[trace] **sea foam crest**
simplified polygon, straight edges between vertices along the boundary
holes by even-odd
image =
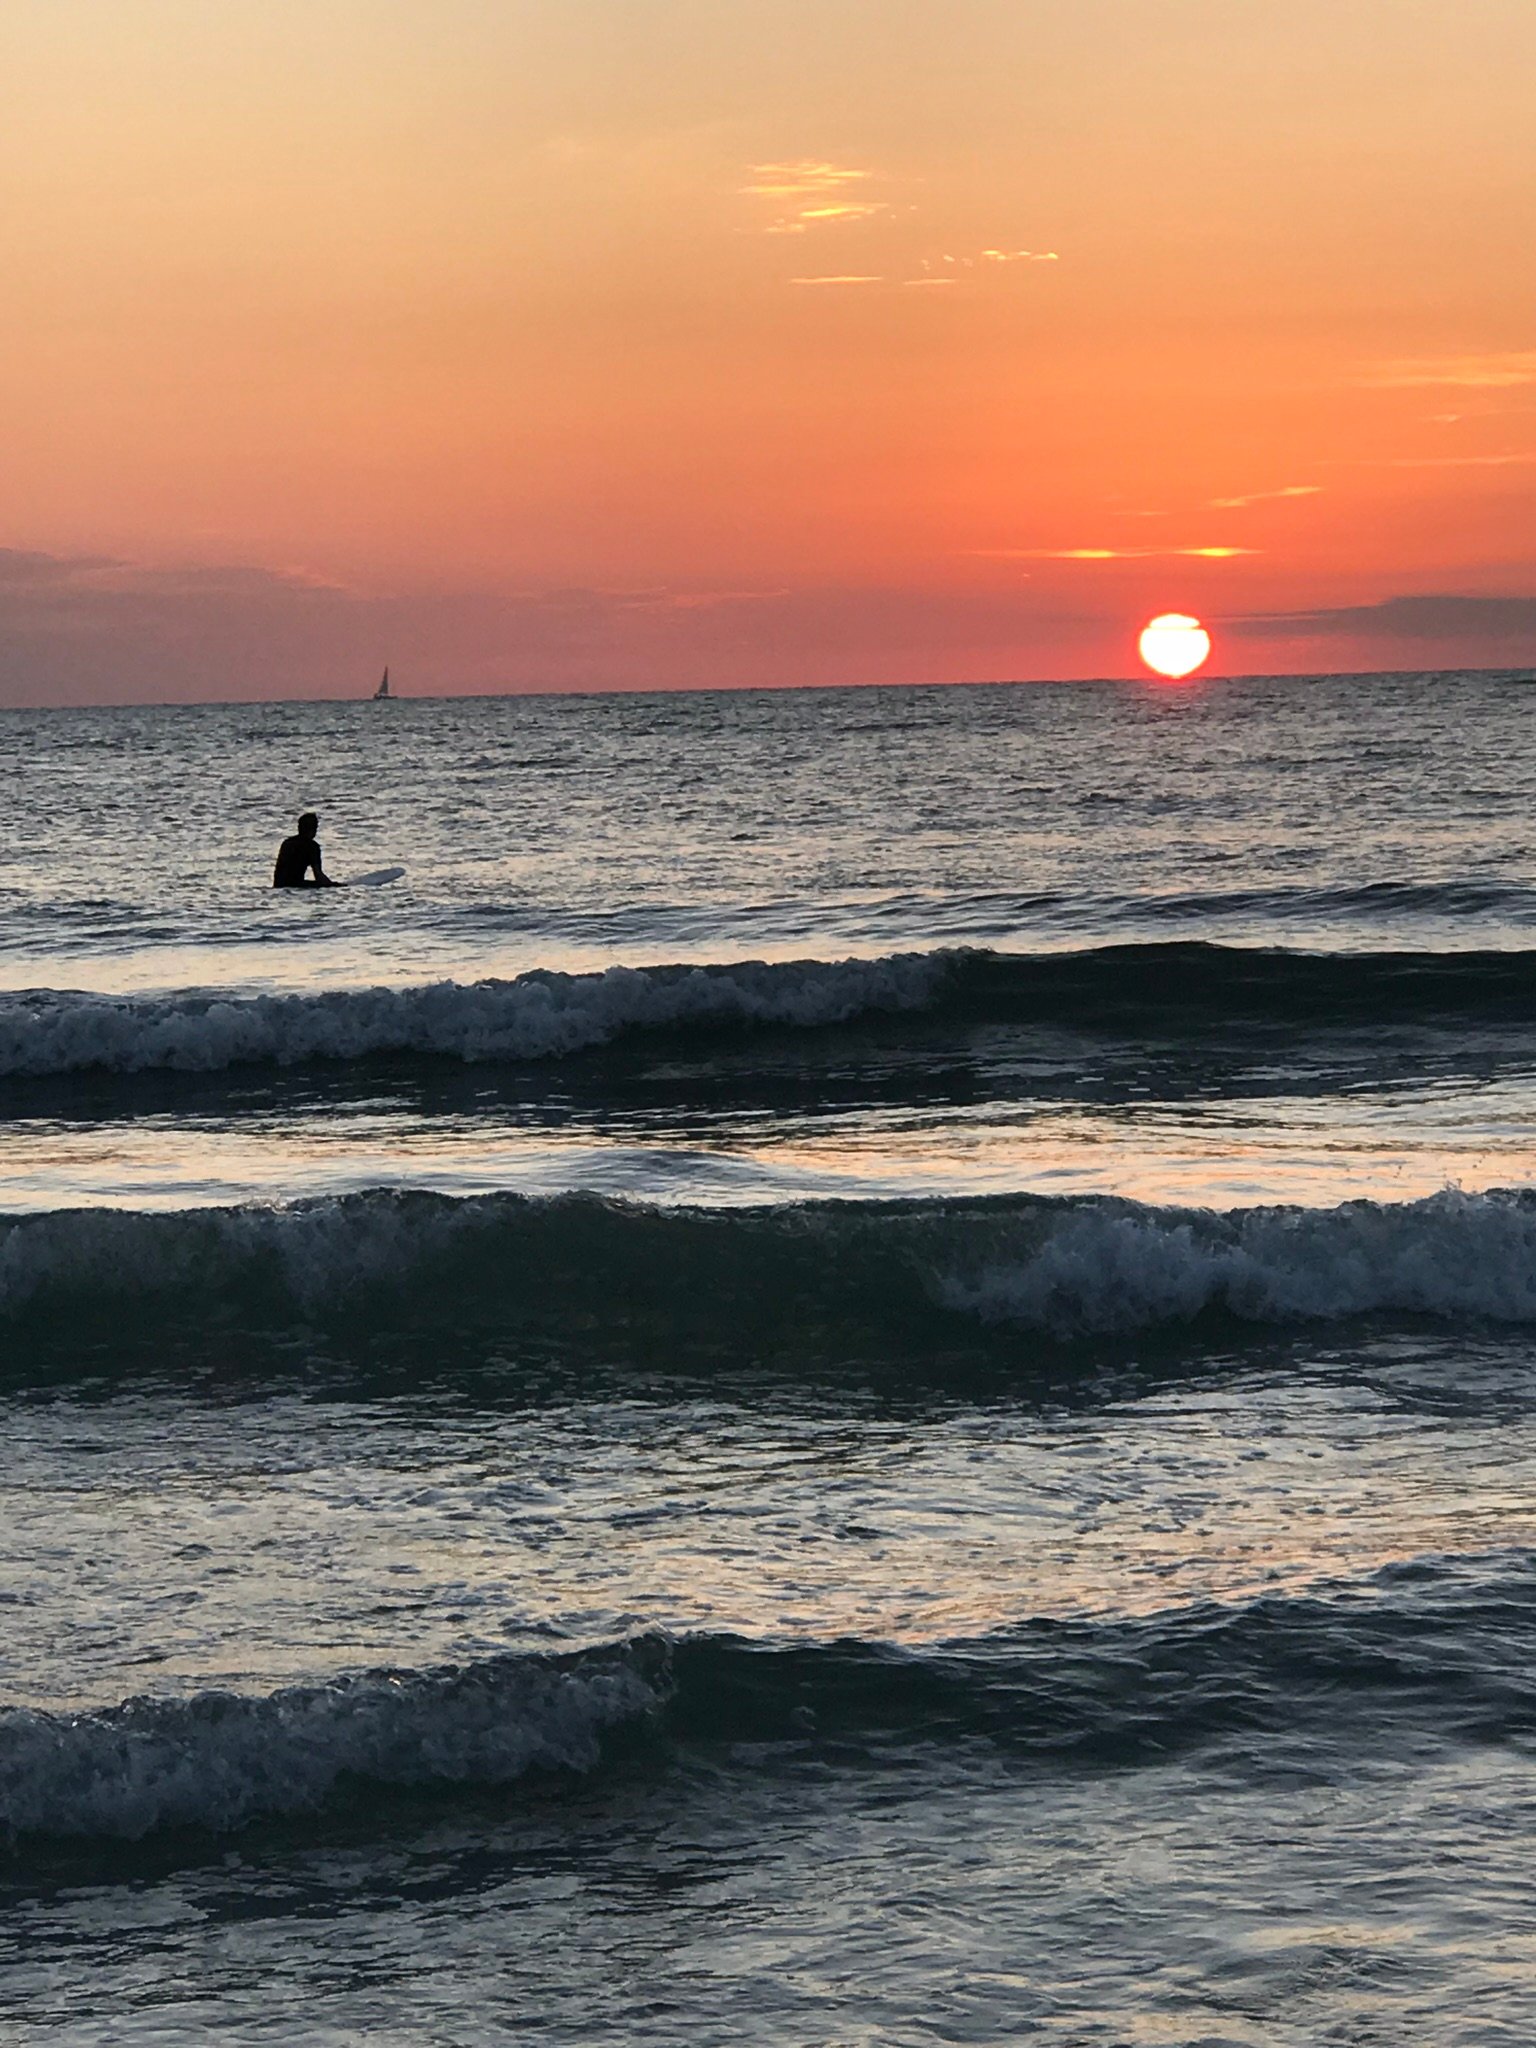
[[[846,1765],[865,1745],[982,1736],[1003,1750],[1166,1766],[1170,1754],[1230,1729],[1265,1729],[1312,1760],[1348,1719],[1382,1739],[1395,1727],[1527,1739],[1536,1709],[1530,1673],[1536,1589],[1522,1561],[1414,1559],[1298,1599],[1274,1594],[1243,1605],[1185,1604],[1138,1616],[1034,1617],[980,1638],[900,1645],[855,1637],[648,1636],[563,1658],[504,1657],[448,1671],[380,1671],[267,1694],[144,1698],[76,1716],[16,1709],[0,1716],[0,1826],[13,1834],[139,1839],[160,1828],[234,1829],[259,1816],[310,1812],[347,1797],[349,1785],[438,1787],[508,1783],[533,1767],[591,1770],[610,1730],[651,1721],[667,1741],[743,1744],[830,1742],[822,1761]]]
[[[87,1070],[215,1072],[246,1064],[282,1064],[404,1054],[472,1061],[537,1059],[570,1054],[646,1029],[832,1026],[869,1013],[942,1010],[959,1021],[1066,1027],[1096,1033],[1325,1030],[1418,1024],[1527,1029],[1536,1010],[1536,952],[1337,955],[1178,941],[1032,953],[966,948],[858,959],[628,967],[578,974],[536,970],[515,979],[258,996],[199,993],[127,997],[52,991],[0,994],[0,1076],[47,1076]]]
[[[168,1826],[230,1829],[256,1816],[307,1811],[322,1806],[344,1776],[392,1786],[510,1782],[534,1767],[588,1771],[598,1762],[603,1731],[656,1709],[666,1694],[661,1646],[652,1639],[623,1652],[563,1663],[511,1656],[445,1672],[377,1672],[255,1696],[210,1691],[184,1699],[138,1698],[106,1710],[74,1714],[20,1709],[0,1714],[0,1827],[12,1834],[92,1835],[136,1839]]]
[[[550,1058],[610,1041],[630,1031],[716,1022],[820,1027],[870,1011],[910,1009],[929,1001],[944,979],[952,956],[939,953],[843,960],[638,969],[621,966],[581,975],[536,971],[510,981],[333,991],[314,995],[122,997],[47,991],[0,997],[0,1076],[42,1076],[88,1070],[211,1072],[246,1063],[282,1064],[414,1052],[472,1061]]]
[[[446,1316],[625,1326],[638,1316],[672,1326],[720,1323],[738,1341],[832,1323],[904,1333],[935,1312],[1032,1329],[1065,1340],[1190,1323],[1212,1313],[1260,1324],[1381,1314],[1536,1323],[1536,1195],[1448,1191],[1406,1204],[1354,1201],[1335,1208],[1174,1209],[1093,1197],[801,1204],[759,1209],[661,1209],[588,1195],[464,1197],[382,1190],[285,1206],[142,1214],[100,1209],[0,1220],[0,1317],[57,1332],[71,1310],[110,1315],[131,1299],[140,1340],[168,1320],[240,1314],[253,1327],[294,1313],[383,1315],[393,1326],[434,1325]]]
[[[1388,1313],[1515,1322],[1536,1321],[1536,1202],[1519,1192],[1445,1192],[1401,1205],[1358,1200],[1325,1210],[1281,1206],[1224,1212],[1156,1209],[1119,1201],[1074,1204],[1060,1212],[1040,1240],[1014,1256],[990,1257],[939,1282],[944,1301],[993,1322],[1013,1322],[1066,1335],[1115,1332],[1191,1320],[1213,1310],[1261,1324]]]

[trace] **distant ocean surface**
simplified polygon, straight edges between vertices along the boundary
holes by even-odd
[[[1536,2005],[1536,684],[1491,674],[0,713],[0,1401],[0,2037],[7,2043],[753,2044],[1100,2043],[1122,2048],[1529,2043]],[[307,808],[336,878],[403,864],[385,887],[273,892],[274,849]]]

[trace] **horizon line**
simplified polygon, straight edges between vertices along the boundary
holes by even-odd
[[[1265,670],[1200,672],[1172,680],[1150,672],[1076,677],[976,677],[945,680],[898,681],[875,679],[829,683],[677,684],[662,686],[603,684],[408,693],[390,692],[389,704],[462,703],[576,697],[808,694],[860,690],[956,690],[1142,686],[1159,691],[1188,691],[1212,684],[1476,678],[1536,681],[1536,663],[1516,666]],[[316,705],[368,705],[378,700],[370,693],[357,695],[79,700],[59,703],[0,703],[0,713],[259,708]]]

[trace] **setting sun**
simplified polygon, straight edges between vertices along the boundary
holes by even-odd
[[[1211,649],[1210,636],[1197,619],[1183,614],[1170,613],[1157,616],[1142,631],[1139,641],[1140,656],[1150,669],[1167,678],[1179,679],[1192,674],[1208,659]]]

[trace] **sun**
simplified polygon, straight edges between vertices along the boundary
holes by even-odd
[[[1148,667],[1166,678],[1179,679],[1191,674],[1207,660],[1211,651],[1211,637],[1196,618],[1170,612],[1153,618],[1140,634],[1139,645],[1141,657]]]

